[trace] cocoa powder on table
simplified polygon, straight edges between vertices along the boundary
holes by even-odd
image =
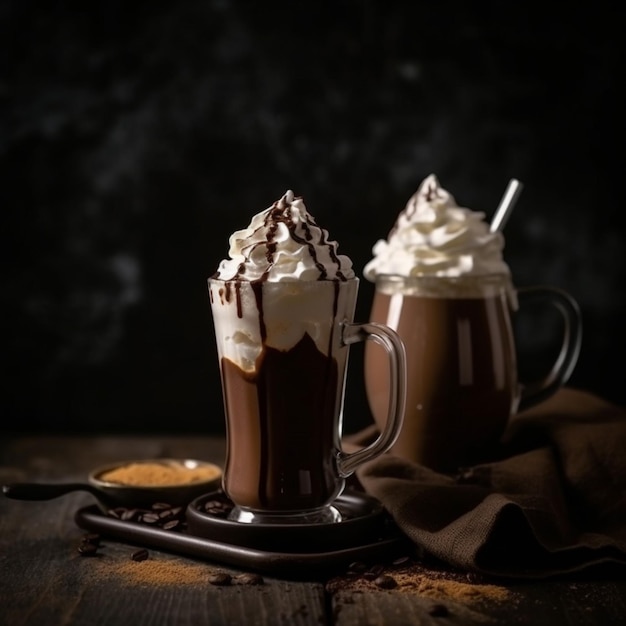
[[[144,548],[133,549],[121,558],[106,556],[100,552],[102,537],[96,533],[84,533],[78,547],[78,552],[83,557],[88,556],[90,576],[95,576],[105,579],[146,586],[171,585],[188,585],[209,584],[218,586],[239,585],[261,585],[265,582],[262,576],[254,572],[247,572],[232,574],[210,565],[176,557],[168,557]]]
[[[341,592],[360,592],[382,590],[391,593],[412,593],[428,597],[440,601],[449,600],[469,604],[481,602],[513,602],[516,594],[504,586],[487,581],[479,576],[462,572],[427,566],[410,559],[401,559],[397,563],[366,565],[359,563],[352,563],[345,573],[334,577],[327,582],[326,588],[329,593],[334,594]]]
[[[122,578],[125,583],[132,583],[140,585],[181,585],[208,584],[210,575],[214,573],[212,568],[189,562],[167,559],[168,560],[151,558],[140,562],[131,560],[120,562],[104,564],[104,568],[99,568],[101,574],[111,577]]]
[[[126,584],[133,584],[142,586],[191,585],[210,585],[219,586],[242,585],[256,586],[264,584],[263,576],[253,573],[232,574],[213,566],[184,559],[165,557],[148,553],[146,557],[138,560],[129,555],[127,560],[113,559],[97,559],[90,562],[90,574],[109,580],[117,580]]]

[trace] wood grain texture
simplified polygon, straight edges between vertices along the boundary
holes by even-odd
[[[71,495],[48,503],[0,502],[0,623],[9,626],[46,625],[141,624],[147,626],[165,624],[206,624],[217,625],[250,624],[266,625],[285,624],[318,625],[324,622],[326,611],[323,586],[320,582],[293,582],[264,577],[264,583],[256,586],[233,583],[226,587],[213,585],[208,581],[211,574],[224,571],[235,578],[241,571],[149,549],[149,561],[133,562],[132,555],[138,547],[102,539],[97,556],[81,557],[77,550],[84,533],[73,524],[73,512],[85,496]],[[165,574],[160,582],[143,573],[150,564],[163,564]]]
[[[511,595],[505,600],[496,601],[484,598],[458,600],[448,597],[435,597],[425,594],[390,591],[367,592],[341,591],[334,595],[331,604],[335,626],[382,626],[387,624],[397,626],[431,626],[435,624],[457,624],[465,626],[476,626],[488,624],[531,624],[535,626],[577,626],[582,625],[623,626],[626,622],[626,580],[614,581],[579,581],[541,582],[534,584],[518,584],[506,585]]]
[[[371,585],[364,590],[332,589],[326,580],[295,581],[264,576],[263,585],[244,585],[235,578],[228,586],[216,586],[209,581],[210,574],[225,572],[236,578],[242,570],[149,548],[149,560],[135,563],[131,556],[138,546],[102,537],[97,556],[83,557],[77,551],[85,532],[74,523],[74,514],[80,507],[94,503],[91,495],[79,491],[47,502],[22,502],[0,497],[0,625],[14,626],[171,625],[289,625],[384,626],[460,624],[467,626],[491,624],[532,624],[538,626],[622,626],[626,621],[626,579],[621,571],[611,578],[550,581],[506,585],[510,593],[506,600],[463,601],[400,589],[384,590]],[[74,480],[84,478],[91,467],[111,461],[166,456],[183,456],[199,458],[222,464],[224,443],[222,439],[135,437],[113,438],[24,438],[0,442],[0,484],[20,480]],[[161,567],[158,581],[152,570]]]

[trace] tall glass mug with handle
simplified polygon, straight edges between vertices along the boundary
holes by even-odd
[[[395,333],[381,324],[352,322],[359,281],[354,278],[344,282],[320,281],[256,284],[244,281],[232,283],[211,279],[209,284],[221,371],[227,428],[227,453],[223,482],[224,490],[236,506],[231,517],[240,521],[289,523],[294,522],[339,521],[339,512],[332,504],[357,466],[385,452],[399,435],[403,414],[406,372],[403,346]],[[342,415],[349,345],[372,339],[385,355],[378,364],[388,375],[386,406],[381,408],[383,423],[380,437],[369,446],[356,452],[346,453],[341,448]],[[290,315],[297,313],[298,327],[303,321],[308,328],[305,333],[294,332],[295,344],[288,346],[267,345],[260,337],[254,338],[259,354],[250,364],[252,369],[242,369],[240,364],[249,356],[241,353],[251,349],[252,343],[240,344],[231,340],[258,310],[259,302],[265,312],[265,322],[270,335],[278,324],[291,325]],[[268,313],[274,307],[283,314],[280,320]]]
[[[380,240],[374,247],[374,257],[365,268],[365,275],[376,284],[369,321],[388,325],[396,331],[404,343],[407,360],[407,398],[402,430],[391,450],[396,455],[443,472],[453,472],[462,467],[489,459],[512,416],[550,396],[569,379],[578,359],[582,329],[580,309],[572,296],[562,290],[547,285],[515,289],[508,266],[502,261],[503,237],[500,232],[492,232],[484,220],[484,214],[459,207],[453,197],[441,187],[436,177],[431,174],[421,185],[399,216],[387,240]],[[547,374],[534,381],[520,381],[518,373],[518,348],[513,330],[515,317],[522,310],[531,311],[530,302],[544,307],[553,307],[561,314],[563,331],[558,356]],[[381,355],[374,345],[365,347],[365,378],[368,401],[377,424],[382,428],[386,424],[383,408],[388,400],[388,378],[382,367]]]
[[[244,523],[312,524],[341,521],[341,512],[332,504],[344,489],[345,481],[359,465],[386,452],[398,436],[404,412],[406,369],[404,347],[396,332],[379,323],[353,323],[359,280],[354,275],[349,258],[336,253],[337,246],[310,216],[301,198],[288,191],[280,200],[253,218],[249,227],[230,236],[230,258],[221,262],[216,273],[208,282],[222,382],[226,423],[227,449],[222,488],[235,505],[229,519]],[[385,371],[388,375],[387,406],[381,413],[385,423],[378,438],[371,445],[350,454],[341,449],[343,404],[349,345],[368,339],[378,343],[386,356]]]
[[[508,274],[452,277],[378,275],[370,319],[395,329],[405,345],[407,360],[407,400],[402,430],[392,449],[394,454],[440,471],[451,471],[487,459],[496,446],[511,416],[552,395],[569,377],[576,363],[580,347],[581,325],[579,308],[574,299],[564,291],[546,286],[533,286],[514,291]],[[529,384],[520,383],[518,376],[517,350],[513,330],[513,316],[531,301],[556,308],[563,317],[563,331],[559,353],[548,374]],[[382,429],[385,425],[385,408],[389,394],[389,381],[383,367],[382,356],[375,346],[365,345],[365,377],[368,400],[377,423]]]

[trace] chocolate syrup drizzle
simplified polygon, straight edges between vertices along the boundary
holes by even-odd
[[[275,239],[279,224],[285,224],[293,240],[306,247],[314,263],[320,274],[318,280],[329,280],[327,268],[319,261],[316,246],[313,242],[313,236],[312,227],[318,227],[312,216],[308,215],[303,223],[304,237],[296,233],[296,223],[293,219],[290,210],[292,204],[283,197],[272,205],[268,211],[261,228],[267,228],[266,240],[257,242],[252,249],[251,253],[259,246],[265,246],[265,255],[267,262],[267,267],[263,273],[258,279],[250,280],[260,314],[260,334],[263,341],[266,337],[266,328],[263,320],[262,301],[262,284],[269,279],[270,272],[275,262],[277,243]],[[243,316],[240,287],[240,280],[245,280],[246,266],[244,261],[239,264],[234,277],[226,282],[225,301],[231,301],[233,287],[235,294],[238,318]],[[326,231],[320,228],[322,235],[321,244],[326,246],[331,260],[337,267],[335,285],[335,297],[333,315],[337,313],[338,281],[347,281],[346,275],[340,270],[341,264],[333,243],[328,241]]]
[[[438,187],[432,180],[428,182],[427,187],[425,191],[425,198],[427,202],[432,202],[437,195],[437,191]]]
[[[274,256],[277,246],[275,239],[276,232],[280,223],[285,224],[292,238],[298,243],[306,245],[315,265],[320,273],[319,280],[328,280],[328,273],[325,267],[318,259],[316,248],[312,241],[313,237],[311,226],[317,226],[313,218],[307,214],[307,221],[302,224],[306,235],[302,237],[296,233],[296,224],[293,220],[289,210],[291,206],[283,197],[271,206],[265,218],[263,226],[268,228],[267,241],[255,245],[266,245],[266,259],[269,265],[259,280],[263,282],[267,280],[270,270],[274,264]],[[340,262],[333,246],[326,238],[326,233],[322,229],[322,239],[321,243],[327,246],[330,258],[337,266],[337,279],[345,282],[346,278],[340,269]]]

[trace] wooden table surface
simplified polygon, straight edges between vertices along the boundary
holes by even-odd
[[[261,584],[252,584],[245,568],[236,568],[205,558],[196,558],[166,550],[148,548],[148,560],[138,562],[131,557],[141,546],[102,535],[97,555],[88,557],[78,552],[86,531],[75,523],[76,511],[95,502],[89,493],[74,492],[47,502],[29,502],[0,497],[0,624],[10,626],[31,625],[159,625],[163,624],[268,625],[353,625],[500,624],[524,624],[543,625],[578,624],[606,626],[626,623],[626,581],[621,575],[519,583],[480,580],[464,573],[441,570],[431,563],[395,558],[386,562],[364,563],[360,568],[347,566],[324,575],[287,577],[262,574]],[[109,462],[160,457],[192,457],[223,464],[224,441],[206,437],[55,437],[6,437],[0,444],[0,484],[32,480],[61,482],[85,480],[89,469]],[[225,585],[215,585],[215,574],[228,574]]]

